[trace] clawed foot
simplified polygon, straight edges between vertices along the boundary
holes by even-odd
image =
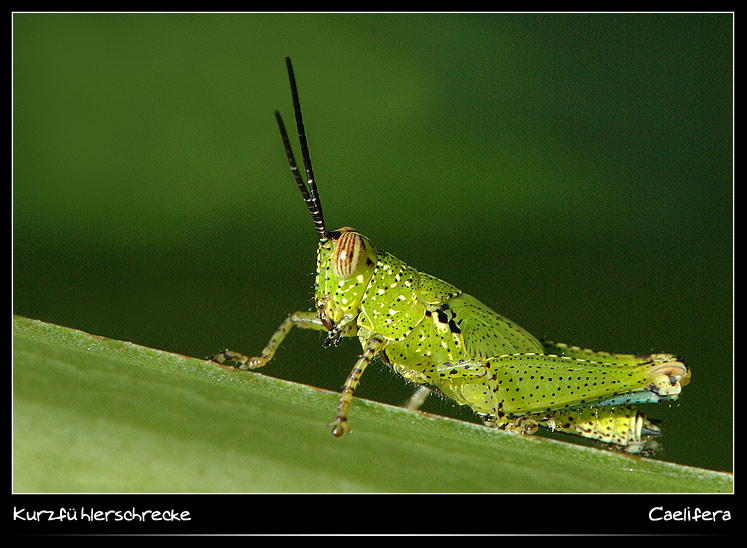
[[[332,427],[332,435],[335,437],[341,437],[342,435],[351,431],[346,418],[339,417],[327,426]]]
[[[321,345],[325,348],[329,347],[330,345],[334,345],[335,347],[339,346],[342,340],[343,336],[341,329],[336,328],[329,332],[327,336]]]
[[[236,364],[240,370],[248,370],[260,368],[266,364],[270,359],[264,356],[252,357],[251,358],[237,352],[226,350],[208,358],[208,360],[213,362],[222,367],[233,369],[235,368],[231,364],[226,365],[226,362],[232,362]]]

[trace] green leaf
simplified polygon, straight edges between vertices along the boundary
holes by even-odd
[[[30,319],[15,317],[13,377],[13,492],[733,492],[733,475],[566,443],[552,439],[515,435],[465,422],[358,399],[351,406],[352,433],[340,439],[333,439],[326,424],[333,418],[337,394],[253,372],[228,371],[204,360],[173,354]]]

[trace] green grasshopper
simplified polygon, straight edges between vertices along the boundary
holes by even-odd
[[[538,340],[524,329],[451,284],[417,270],[377,247],[365,236],[349,226],[328,232],[313,172],[291,60],[286,58],[295,118],[307,180],[303,181],[280,113],[274,111],[291,172],[309,210],[319,238],[315,287],[315,311],[297,311],[284,320],[258,358],[226,350],[210,358],[219,364],[234,363],[242,370],[252,370],[265,366],[293,327],[327,331],[324,346],[339,345],[343,337],[358,337],[363,350],[343,386],[331,432],[337,438],[349,431],[348,414],[355,390],[368,364],[377,356],[403,378],[419,385],[406,407],[417,410],[431,391],[471,408],[486,425],[518,433],[533,434],[540,426],[596,440],[615,450],[647,454],[658,448],[659,427],[630,405],[675,400],[690,379],[690,371],[680,359],[670,354],[633,355],[596,352],[568,345]]]

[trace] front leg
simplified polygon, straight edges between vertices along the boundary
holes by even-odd
[[[332,426],[332,436],[339,437],[350,430],[348,423],[348,411],[352,401],[353,394],[365,369],[375,355],[385,347],[387,342],[383,337],[375,334],[367,341],[364,352],[357,361],[353,369],[347,379],[344,386],[338,403],[336,420],[328,426]]]
[[[271,360],[279,346],[290,331],[294,326],[306,329],[326,330],[316,312],[300,311],[293,313],[284,320],[275,332],[266,346],[259,356],[251,358],[237,352],[228,350],[218,353],[208,359],[219,364],[223,364],[230,361],[238,364],[239,369],[244,370],[257,369],[264,366]]]

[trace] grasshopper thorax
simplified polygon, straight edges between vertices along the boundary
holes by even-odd
[[[362,300],[377,264],[377,252],[370,240],[350,227],[344,227],[327,233],[327,240],[319,243],[317,259],[317,272],[315,288],[315,302],[320,319],[329,331],[348,324],[360,314]]]

